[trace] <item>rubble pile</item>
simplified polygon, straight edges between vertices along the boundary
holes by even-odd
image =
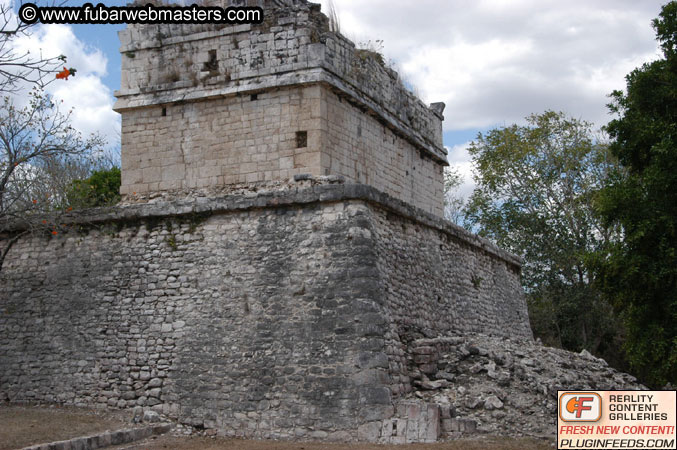
[[[557,390],[582,390],[645,389],[634,377],[611,368],[604,360],[595,357],[585,350],[579,353],[543,346],[538,342],[500,338],[478,335],[468,335],[416,340],[411,343],[408,358],[414,389],[412,396],[440,405],[441,432],[449,437],[476,432],[517,436],[546,436],[555,433]]]

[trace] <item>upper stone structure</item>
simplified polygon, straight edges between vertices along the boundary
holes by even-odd
[[[115,108],[122,116],[122,194],[220,187],[233,184],[285,181],[298,174],[343,176],[348,182],[367,184],[440,217],[443,212],[443,167],[448,165],[442,141],[443,103],[427,106],[404,87],[397,73],[384,64],[382,56],[372,51],[357,49],[351,41],[329,30],[329,22],[318,5],[299,0],[220,1],[217,5],[258,5],[264,8],[264,23],[248,25],[205,24],[201,25],[132,25],[120,32],[122,60],[121,86]]]

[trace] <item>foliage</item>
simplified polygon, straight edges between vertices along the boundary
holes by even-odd
[[[328,10],[327,14],[329,21],[329,31],[339,34],[341,33],[341,27],[339,17],[333,0],[328,0]]]
[[[58,71],[66,60],[64,55],[50,58],[46,58],[41,55],[30,54],[30,52],[17,52],[14,45],[15,39],[20,36],[27,35],[34,24],[27,24],[17,19],[12,9],[12,2],[0,2],[0,94],[15,93],[21,90],[23,85],[31,85],[41,89],[54,80],[53,74]]]
[[[119,191],[121,183],[121,170],[117,167],[108,168],[94,171],[91,176],[83,180],[74,180],[71,187],[68,197],[69,204],[76,209],[92,207],[108,206],[116,204],[120,199]]]
[[[72,208],[68,203],[67,195],[74,179],[87,178],[95,162],[99,164],[101,159],[98,153],[103,143],[101,138],[94,136],[85,140],[70,126],[70,113],[63,114],[43,89],[57,78],[66,78],[76,72],[72,68],[58,76],[54,76],[67,60],[64,55],[46,59],[39,53],[17,51],[16,38],[29,35],[32,25],[19,21],[12,9],[12,3],[4,2],[0,5],[0,95],[6,95],[0,100],[3,104],[0,110],[0,269],[12,245],[24,234],[34,232],[58,233],[59,214]],[[13,223],[10,232],[7,223]],[[49,5],[62,5],[58,2]]]
[[[463,182],[463,177],[457,169],[452,167],[445,168],[444,177],[444,218],[458,225],[462,223],[463,215],[464,199],[458,194],[458,190]]]
[[[627,93],[613,91],[610,109],[619,116],[608,124],[607,129],[612,139],[611,150],[628,172],[627,177],[618,177],[604,190],[599,203],[600,210],[609,225],[623,227],[623,240],[610,246],[610,253],[599,257],[598,262],[601,285],[625,319],[627,330],[626,348],[631,366],[643,379],[656,386],[660,386],[667,382],[677,383],[677,66],[677,2],[673,1],[664,6],[660,15],[653,23],[664,57],[634,70],[627,77]]]
[[[57,233],[56,213],[68,208],[67,189],[75,178],[79,178],[88,173],[91,159],[104,143],[97,135],[85,140],[70,124],[70,113],[63,115],[51,98],[37,89],[31,91],[29,103],[24,107],[18,107],[12,98],[6,97],[0,110],[0,231],[9,221],[18,224],[27,232],[46,230]],[[6,254],[18,237],[0,236],[4,244],[0,248],[0,268]]]
[[[383,40],[378,39],[374,41],[369,40],[365,42],[358,43],[355,54],[358,59],[363,62],[372,59],[386,69],[388,66],[383,50],[384,49]]]
[[[385,69],[390,76],[397,79],[397,81],[403,88],[407,90],[415,96],[420,98],[421,96],[419,89],[410,78],[406,76],[396,62],[392,59],[386,57],[384,51],[384,42],[381,38],[373,41],[369,40],[357,43],[353,61],[354,65],[353,70],[356,70],[363,75],[368,74],[369,67],[367,63],[372,60]]]
[[[476,187],[465,210],[465,226],[494,241],[499,245],[523,258],[523,281],[529,304],[533,332],[548,344],[578,351],[585,348],[620,365],[614,348],[605,348],[606,344],[618,338],[611,309],[593,285],[594,277],[586,262],[588,256],[614,240],[615,233],[603,226],[594,214],[593,199],[617,166],[605,144],[596,139],[590,123],[566,117],[563,113],[549,111],[528,117],[526,126],[515,125],[491,130],[485,135],[480,133],[469,149],[476,171],[475,175]]]

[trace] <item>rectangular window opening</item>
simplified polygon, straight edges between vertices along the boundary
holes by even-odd
[[[307,131],[297,131],[296,134],[296,148],[303,148],[307,147]]]
[[[250,96],[251,101],[255,101],[258,100],[258,94],[251,94],[251,98]]]
[[[167,109],[168,108],[164,107],[163,106],[161,114],[163,117],[167,116]]]
[[[206,71],[214,71],[218,70],[218,63],[217,54],[216,50],[209,50],[208,53],[208,61],[205,62],[203,66],[203,70]]]

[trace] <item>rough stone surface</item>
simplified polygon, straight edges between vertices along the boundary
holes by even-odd
[[[154,422],[159,414],[179,421],[181,430],[250,438],[380,442],[389,444],[424,442],[476,432],[543,433],[551,429],[556,388],[629,388],[637,385],[590,355],[575,355],[534,346],[519,278],[520,261],[489,242],[443,220],[443,166],[447,164],[442,142],[443,103],[426,106],[407,90],[375,52],[357,49],[349,40],[329,31],[327,17],[306,0],[255,0],[267,9],[261,25],[133,25],[120,33],[123,70],[116,108],[122,115],[122,205],[58,216],[59,234],[23,236],[8,252],[0,277],[0,401],[37,402],[135,409],[135,421]],[[123,431],[101,438],[114,445],[127,441]],[[21,225],[0,223],[2,236],[21,231]]]
[[[35,445],[22,449],[25,450],[91,450],[108,447],[115,445],[125,444],[141,440],[149,437],[153,435],[160,435],[171,431],[171,424],[161,424],[142,428],[139,428],[113,431],[96,435],[74,438],[67,440]]]
[[[414,388],[407,358],[408,339],[421,333],[438,334],[449,328],[434,312],[455,311],[455,327],[470,332],[519,332],[530,338],[524,314],[513,315],[509,309],[525,309],[521,291],[488,282],[474,289],[469,271],[488,271],[504,265],[504,275],[515,279],[508,285],[519,285],[515,261],[488,243],[370,188],[328,183],[294,191],[287,190],[198,201],[133,205],[72,216],[72,232],[21,239],[10,251],[0,276],[3,289],[0,293],[0,395],[3,399],[150,409],[196,427],[216,430],[223,435],[266,438],[312,438],[332,440],[338,431],[354,440],[373,437],[393,415],[398,399]],[[435,433],[411,418],[407,439],[432,440]],[[474,260],[471,270],[463,264],[435,271],[445,258]],[[407,257],[400,271],[390,259]],[[422,356],[435,349],[415,344]],[[413,268],[431,271],[422,279]],[[419,300],[405,302],[406,292]],[[477,307],[462,308],[469,301]],[[491,305],[499,297],[501,307]]]
[[[441,406],[442,437],[449,438],[476,433],[522,436],[552,436],[556,430],[557,390],[627,390],[646,389],[633,377],[610,368],[605,361],[594,357],[587,352],[579,354],[543,346],[529,340],[492,337],[479,334],[466,334],[413,341],[407,358],[412,372],[416,366],[417,350],[434,348],[432,361],[442,370],[438,374],[450,373],[454,375],[454,381],[451,385],[434,390],[419,389],[406,397]]]
[[[376,442],[392,444],[400,444],[418,442],[436,442],[440,436],[440,407],[436,404],[427,404],[418,400],[408,400],[397,403],[393,418],[383,420],[380,430],[372,436],[371,441]]]
[[[329,31],[328,22],[317,6],[303,1],[290,3],[264,2],[265,22],[258,25],[132,25],[120,32],[122,59],[121,89],[117,93],[116,110],[122,114],[122,192],[125,196],[180,189],[195,189],[241,183],[280,181],[302,174],[342,176],[350,182],[368,184],[441,217],[443,210],[443,166],[448,165],[442,141],[442,106],[427,107],[403,86],[397,74],[383,63],[381,55],[360,49],[340,35]]]

